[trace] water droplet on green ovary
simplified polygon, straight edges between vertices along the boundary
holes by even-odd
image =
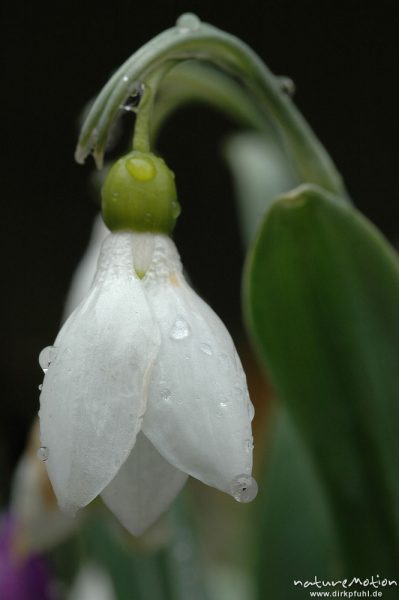
[[[144,182],[153,180],[156,174],[156,169],[151,159],[147,158],[137,157],[133,157],[126,161],[126,168],[131,176],[137,181]]]

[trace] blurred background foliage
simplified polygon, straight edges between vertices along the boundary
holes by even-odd
[[[163,127],[156,147],[176,173],[182,213],[174,236],[195,287],[223,319],[237,341],[256,408],[255,428],[256,470],[261,492],[252,506],[239,506],[223,495],[192,480],[170,513],[142,539],[135,540],[123,532],[101,505],[94,506],[73,535],[48,554],[59,594],[66,593],[85,564],[102,567],[117,599],[277,599],[308,597],[293,587],[293,579],[335,578],[378,575],[398,579],[398,377],[398,273],[396,256],[368,221],[321,190],[305,190],[272,205],[246,267],[246,312],[258,358],[245,337],[240,305],[241,278],[246,246],[257,230],[259,207],[268,208],[276,194],[290,190],[296,182],[272,136],[261,138],[209,107],[197,104],[181,108]],[[91,160],[82,169],[72,161],[82,107],[95,95],[115,67],[147,40],[174,23],[179,14],[187,10],[248,42],[276,74],[291,76],[297,88],[294,100],[337,164],[355,204],[396,246],[398,233],[396,178],[396,90],[393,83],[398,50],[393,2],[367,3],[247,1],[244,7],[223,7],[210,2],[174,2],[137,6],[130,4],[60,3],[45,10],[33,5],[3,4],[4,108],[3,178],[4,192],[2,347],[3,414],[0,423],[0,496],[3,508],[8,505],[12,475],[38,408],[38,384],[42,377],[35,357],[56,335],[71,276],[86,246],[98,201]],[[133,114],[123,116],[124,135],[116,151],[128,141],[133,123]]]

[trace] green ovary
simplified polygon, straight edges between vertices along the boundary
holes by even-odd
[[[173,229],[180,211],[174,179],[174,175],[162,159],[151,153],[133,151],[127,155],[119,159],[111,168],[102,189],[102,211],[104,222],[111,231],[127,230],[170,234]]]

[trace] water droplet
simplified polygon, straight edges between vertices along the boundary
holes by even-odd
[[[225,409],[228,405],[229,402],[227,398],[224,394],[220,394],[220,407],[223,409]]]
[[[180,214],[181,213],[181,209],[180,204],[176,201],[172,201],[171,205],[172,211],[172,217],[176,219]]]
[[[43,462],[47,461],[49,452],[47,447],[40,447],[37,451],[37,457]]]
[[[280,76],[279,79],[280,87],[281,91],[291,98],[295,95],[296,87],[295,83],[294,82],[291,78],[284,76]]]
[[[147,182],[153,180],[157,173],[156,167],[151,159],[142,157],[142,158],[136,156],[125,161],[125,167],[131,176],[136,180],[142,182]],[[151,213],[147,213],[147,217],[149,214],[151,217]]]
[[[144,93],[144,84],[139,83],[128,97],[124,103],[120,108],[128,112],[137,112],[138,107]],[[126,82],[129,80],[127,76],[123,76],[123,81]]]
[[[230,487],[232,496],[234,497],[236,501],[243,503],[247,503],[252,501],[256,496],[258,492],[258,486],[254,478],[247,474],[241,474],[234,478],[232,482]]]
[[[200,346],[200,350],[205,354],[209,356],[210,356],[213,354],[212,349],[210,345],[206,343],[201,343]]]
[[[124,75],[122,79],[123,81],[124,82],[128,82],[129,80],[129,78],[126,74],[125,77]]]
[[[225,417],[229,402],[227,398],[222,394],[220,396],[220,401],[218,405],[218,407],[216,411],[216,415],[219,419]]]
[[[126,112],[131,112],[135,113],[137,112],[138,102],[136,105],[135,101],[131,101],[130,98],[131,98],[129,95],[129,97],[124,104],[120,106],[120,109]]]
[[[245,450],[246,452],[251,453],[254,448],[253,439],[252,437],[249,439],[245,440],[244,444]]]
[[[254,417],[255,413],[255,410],[253,405],[251,401],[248,401],[247,407],[248,413],[248,414],[250,421],[252,421]]]
[[[40,352],[39,357],[39,363],[44,373],[46,373],[51,363],[54,359],[56,354],[56,349],[52,346],[47,346]]]
[[[39,384],[38,387],[39,391],[41,391],[43,387],[43,384]]]
[[[166,389],[161,392],[161,400],[167,404],[171,403],[172,395],[169,389]]]
[[[201,27],[201,22],[199,18],[195,14],[191,13],[184,13],[177,19],[176,24],[177,28],[180,33],[187,33],[196,31]]]
[[[190,327],[186,321],[182,318],[177,318],[174,323],[170,332],[170,337],[176,340],[180,340],[185,338],[189,336],[190,332]]]

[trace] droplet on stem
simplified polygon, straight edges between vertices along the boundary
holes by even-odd
[[[176,24],[177,29],[181,33],[187,33],[195,31],[199,29],[201,25],[200,19],[193,13],[184,13],[177,19]]]
[[[296,87],[295,82],[290,78],[285,76],[281,76],[280,78],[279,76],[280,87],[281,91],[291,98],[295,95]]]
[[[133,91],[128,97],[125,102],[120,108],[128,112],[137,112],[137,110],[144,93],[144,84],[140,82],[140,83],[136,85],[135,89]],[[124,76],[123,80],[128,81]]]

